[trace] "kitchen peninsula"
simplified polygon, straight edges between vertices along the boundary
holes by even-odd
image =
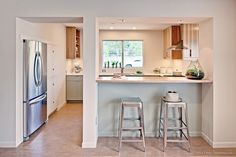
[[[210,86],[213,84],[211,80],[206,79],[200,80],[191,80],[184,77],[132,77],[116,78],[106,76],[106,77],[97,77],[99,99],[98,100],[98,132],[99,136],[117,136],[119,114],[120,106],[120,98],[125,97],[139,97],[143,100],[144,104],[144,113],[146,136],[152,137],[157,134],[160,103],[161,96],[164,96],[167,91],[171,90],[177,91],[183,99],[183,100],[187,102],[189,106],[189,114],[190,136],[200,136],[202,131],[201,129],[202,121],[202,104],[204,98],[202,94],[203,84],[207,84]],[[129,116],[133,116],[133,112],[129,110],[126,114]]]

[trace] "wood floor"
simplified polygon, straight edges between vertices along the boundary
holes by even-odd
[[[188,157],[192,156],[197,157],[210,157],[214,156],[219,157],[234,156],[236,157],[236,149],[212,149],[201,137],[195,138],[191,138],[192,149],[190,154],[185,150],[187,147],[181,144],[169,144],[165,153],[162,150],[162,140],[157,138],[146,138],[146,153],[142,152],[142,145],[140,144],[131,143],[123,144],[120,153],[117,150],[118,142],[117,138],[98,138],[98,144],[96,149],[81,149],[82,137],[82,104],[68,104],[57,112],[50,117],[48,123],[45,125],[32,136],[29,141],[21,144],[18,148],[13,149],[0,149],[0,157],[83,157],[87,156],[112,157],[116,157],[120,156],[125,157],[158,157],[156,156],[165,157]]]

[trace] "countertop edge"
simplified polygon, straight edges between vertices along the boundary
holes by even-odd
[[[111,77],[100,77],[96,79],[97,84],[98,83],[190,83],[188,84],[195,83],[200,83],[198,84],[207,83],[213,83],[213,81],[211,80],[206,79],[200,80],[192,80],[185,78],[167,78],[169,77],[161,78],[157,78],[159,79],[154,78],[142,77],[136,78],[120,79],[115,79]]]

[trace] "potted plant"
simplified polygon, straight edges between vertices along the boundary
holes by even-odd
[[[198,60],[194,61],[191,61],[190,64],[187,69],[186,73],[186,77],[189,79],[195,79],[199,80],[203,79],[205,75],[203,70],[202,69],[202,68]]]

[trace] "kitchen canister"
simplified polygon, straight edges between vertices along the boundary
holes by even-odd
[[[180,100],[178,92],[174,91],[169,91],[166,93],[166,97],[165,97],[167,101],[179,101]]]

